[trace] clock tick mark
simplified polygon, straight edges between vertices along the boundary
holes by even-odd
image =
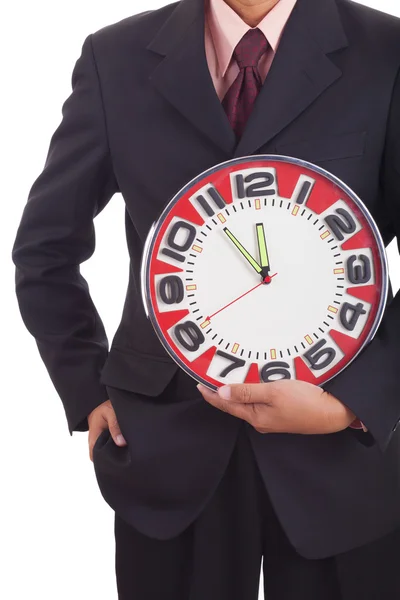
[[[211,328],[205,332],[207,333],[205,334],[209,334],[212,330],[212,328]]]
[[[197,301],[192,301],[194,302],[189,303],[189,307],[190,306],[197,304]]]
[[[329,327],[329,323],[328,323],[324,321],[323,323],[328,327]]]
[[[216,220],[214,219],[212,219],[212,221],[216,226],[218,224]]]
[[[207,223],[206,227],[211,231],[212,231],[211,225],[210,227]]]
[[[195,294],[190,294],[186,297],[190,298],[195,296]]]
[[[283,355],[282,351],[279,351],[281,359],[282,357],[283,359]]]
[[[327,318],[329,318],[333,320],[334,320],[334,317],[331,315],[327,315]]]
[[[330,249],[334,250],[338,248],[337,244],[336,246],[335,246]]]
[[[240,202],[240,205],[243,210],[244,208],[243,202]]]
[[[337,308],[331,305],[329,305],[328,308],[328,310],[330,313],[337,314],[338,310]]]
[[[334,258],[336,258],[340,256],[340,253],[338,253],[334,255]],[[333,250],[334,250],[334,248],[330,248]]]
[[[314,337],[318,340],[319,338],[317,334],[315,333],[313,333]]]
[[[201,231],[201,234],[205,237],[207,237],[207,234],[205,232]]]
[[[196,309],[192,311],[193,313],[194,314],[200,311],[198,310],[200,309]]]
[[[221,338],[222,339],[218,342],[218,346],[219,344],[220,346],[223,341],[223,338]]]
[[[218,335],[219,334],[214,334],[214,337],[213,335],[212,340],[214,340]]]
[[[313,225],[316,225],[318,223],[319,219],[316,219],[313,223]],[[322,227],[323,229],[323,226]]]
[[[290,349],[287,349],[287,354],[288,352],[289,358],[291,356]]]
[[[306,210],[307,209],[303,209],[303,211],[302,211],[300,216],[303,216],[305,214]]]
[[[320,327],[318,328],[321,333],[324,333],[324,330]]]
[[[340,305],[341,303],[339,301],[335,300],[334,299],[333,303]]]
[[[283,200],[281,200],[280,203],[280,207],[284,206],[283,205]]]
[[[240,353],[240,356],[243,356],[244,352],[244,349],[242,349]]]
[[[232,207],[235,213],[237,212],[236,206],[234,204],[233,207]]]
[[[197,258],[197,256],[193,254],[189,253],[191,254],[188,255],[194,258]]]
[[[251,357],[251,351],[249,351],[248,356],[249,360]]]
[[[197,317],[196,320],[198,321],[203,319],[203,316],[199,316],[201,317]],[[195,312],[194,310],[193,312]]]
[[[307,219],[308,220],[310,220],[312,218],[312,214],[310,214]]]
[[[229,343],[225,346],[225,350],[227,350],[229,347],[230,343]]]
[[[273,198],[272,201],[272,205],[274,208],[275,204],[275,198]]]
[[[288,210],[289,210],[291,206],[291,202],[288,202],[287,209]]]
[[[323,229],[324,229],[324,225],[323,225],[317,229],[320,231]]]
[[[219,213],[217,216],[219,220],[221,223],[225,223],[226,221],[226,219],[222,213]]]
[[[305,345],[302,341],[301,344],[304,350],[306,347]]]

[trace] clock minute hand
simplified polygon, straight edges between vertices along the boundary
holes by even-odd
[[[233,243],[250,264],[253,268],[258,274],[262,275],[262,268],[259,264],[245,248],[226,226],[223,230],[227,236]]]
[[[267,248],[265,232],[263,223],[256,223],[256,231],[260,260],[260,264],[262,271],[262,275],[266,278],[269,274],[270,268],[269,257]]]

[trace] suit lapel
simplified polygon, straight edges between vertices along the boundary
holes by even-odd
[[[286,26],[273,63],[251,113],[242,136],[235,150],[234,157],[249,155],[268,142],[296,118],[319,96],[342,75],[341,70],[328,58],[327,53],[347,45],[341,25],[338,19],[337,10],[332,0],[299,0]],[[316,10],[309,10],[318,3],[326,12],[321,14]],[[323,31],[329,36],[329,40],[315,35]]]
[[[227,116],[217,95],[207,65],[204,41],[204,0],[182,0],[146,48],[164,57],[151,74],[149,79],[159,92],[193,125],[230,156],[237,157],[253,154],[263,145],[267,143],[304,111],[319,96],[341,76],[341,71],[327,55],[348,45],[339,16],[335,0],[298,0],[285,29],[271,68],[248,120],[243,135],[237,144]]]
[[[208,67],[205,51],[204,26],[204,0],[182,0],[159,32],[146,48],[164,56],[163,60],[157,66],[150,76],[150,80],[159,92],[195,127],[229,155],[233,153],[236,143],[235,136],[228,119],[215,90]]]

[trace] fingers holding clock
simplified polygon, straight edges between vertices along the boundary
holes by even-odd
[[[235,384],[219,388],[218,392],[214,392],[199,384],[198,388],[205,400],[218,409],[248,422],[260,433],[324,434],[337,432],[347,428],[354,420],[355,416],[348,408],[332,395],[324,391],[319,387],[309,383],[297,380],[280,380],[274,382],[255,384]]]
[[[200,383],[197,387],[205,400],[211,405],[218,409],[231,415],[253,424],[254,420],[254,415],[251,414],[256,410],[255,405],[253,400],[247,403],[238,402],[232,401],[232,399],[225,398],[223,390],[232,387],[224,386],[217,391],[219,392],[215,392],[204,386]]]

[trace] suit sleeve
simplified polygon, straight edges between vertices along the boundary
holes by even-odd
[[[64,406],[70,433],[88,430],[87,416],[93,409],[107,399],[106,387],[100,384],[100,374],[108,353],[108,342],[103,324],[90,296],[88,285],[80,272],[80,265],[93,254],[95,247],[94,217],[103,209],[117,189],[110,158],[100,87],[92,46],[92,36],[87,36],[72,74],[72,92],[63,104],[61,122],[52,137],[43,171],[32,185],[17,232],[12,252],[12,258],[16,267],[16,293],[22,318],[29,332],[34,336],[42,359]]]
[[[372,341],[360,355],[342,372],[324,386],[325,390],[331,393],[351,409],[364,424],[381,450],[385,451],[400,420],[400,292],[398,292],[388,306],[376,335]],[[381,171],[381,180],[382,198],[400,249],[400,78],[399,73],[395,82],[387,126],[385,147]]]

